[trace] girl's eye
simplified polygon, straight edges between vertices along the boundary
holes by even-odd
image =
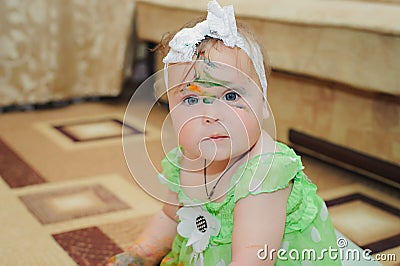
[[[238,99],[239,97],[238,93],[234,92],[230,92],[226,93],[223,97],[224,100],[229,101],[234,101]]]
[[[190,96],[184,99],[184,103],[188,105],[193,105],[198,103],[199,101],[199,99],[198,98],[193,96]]]

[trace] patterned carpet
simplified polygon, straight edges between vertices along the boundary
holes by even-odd
[[[2,205],[0,212],[0,247],[1,265],[103,265],[106,258],[127,248],[144,226],[151,215],[159,209],[162,204],[143,191],[134,181],[126,165],[121,142],[122,127],[133,143],[143,141],[143,133],[135,122],[123,125],[124,103],[101,102],[97,103],[82,103],[55,109],[0,114],[0,201]],[[306,173],[319,187],[319,193],[326,201],[336,228],[359,246],[373,250],[374,254],[396,254],[397,261],[381,262],[385,265],[399,265],[400,255],[400,239],[399,194],[396,190],[305,156]],[[157,135],[166,112],[163,108],[157,107],[151,123],[147,147],[156,168],[159,168],[159,161],[163,157]],[[144,156],[138,148],[138,161]],[[141,169],[142,173],[146,174],[147,169]]]

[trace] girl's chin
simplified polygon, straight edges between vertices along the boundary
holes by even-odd
[[[185,154],[188,159],[193,160],[197,160],[218,161],[222,161],[231,160],[236,157],[239,156],[247,151],[247,147],[243,146],[237,147],[232,150],[231,143],[224,145],[221,143],[216,144],[208,141],[203,141],[200,145],[199,149],[193,147],[184,149]]]
[[[202,156],[202,158],[206,159],[208,161],[222,161],[231,160],[233,156],[234,157],[230,148],[228,149],[219,149],[208,152],[207,151],[203,151]]]
[[[229,149],[224,150],[220,149],[203,149],[200,151],[193,151],[191,152],[187,150],[185,150],[185,157],[190,160],[194,161],[201,160],[199,161],[203,161],[205,160],[209,162],[212,161],[220,161],[229,160],[231,157],[231,150]]]

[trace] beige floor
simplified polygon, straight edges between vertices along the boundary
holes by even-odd
[[[4,113],[0,115],[0,140],[3,144],[0,153],[0,201],[2,205],[0,212],[0,253],[2,265],[101,265],[105,258],[127,247],[145,224],[151,214],[158,210],[161,204],[141,189],[133,179],[125,161],[120,133],[122,127],[120,123],[124,118],[126,102],[115,102],[82,103],[61,108],[27,112]],[[327,164],[304,155],[305,172],[318,187],[318,193],[328,202],[344,196],[361,194],[365,196],[328,207],[336,228],[358,245],[364,246],[400,235],[400,217],[378,206],[388,206],[398,211],[400,201],[398,191],[360,176]],[[155,106],[149,118],[149,124],[146,128],[146,147],[142,134],[135,134],[134,129],[128,128],[124,138],[132,153],[130,159],[134,159],[137,165],[148,165],[146,151],[151,159],[152,167],[139,167],[131,170],[138,176],[153,176],[160,168],[160,161],[163,156],[159,132],[167,112],[163,107]],[[384,265],[400,265],[400,246],[394,246],[379,252],[383,254],[396,253],[397,262],[385,262]],[[137,129],[141,129],[140,122],[133,119],[128,124]],[[380,203],[375,206],[370,200]]]

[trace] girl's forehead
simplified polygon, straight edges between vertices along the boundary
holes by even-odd
[[[255,70],[253,62],[247,54],[240,48],[236,46],[233,48],[225,46],[221,41],[213,45],[208,46],[203,50],[199,51],[199,54],[204,54],[204,58],[209,61],[218,65],[218,63],[221,65],[228,66],[235,70],[234,72],[239,72],[246,76],[251,78],[253,82],[255,82],[261,90],[261,83],[259,77],[256,70]]]
[[[202,59],[212,61],[210,62],[215,62],[230,66],[244,72],[244,73],[249,74],[248,72],[253,71],[255,72],[252,66],[251,60],[245,52],[241,49],[235,46],[234,48],[228,47],[224,45],[220,42],[219,42],[214,45],[206,47],[202,50],[197,53],[201,56],[197,59]]]
[[[238,47],[232,48],[217,43],[213,45],[203,46],[201,50],[197,53],[194,61],[190,62],[171,64],[168,67],[168,80],[169,90],[172,88],[180,87],[180,90],[190,83],[196,83],[201,88],[205,89],[213,87],[223,87],[237,90],[243,88],[256,87],[260,88],[257,74],[254,69],[252,62],[245,52]],[[192,89],[198,89],[198,88],[192,85]]]
[[[207,84],[207,82],[192,82],[185,85],[183,84],[180,86],[169,91],[174,95],[178,95],[195,94],[207,96],[214,95],[220,95],[224,93],[228,90],[231,90],[236,92],[242,95],[246,95],[246,89],[242,87],[234,86],[228,86],[230,87],[215,85],[217,84],[211,83]]]
[[[214,78],[212,75],[209,77],[204,77],[199,76],[189,81],[184,82],[173,87],[167,90],[174,95],[183,94],[190,94],[209,95],[210,93],[216,95],[221,94],[229,90],[234,91],[242,95],[248,94],[252,87],[256,90],[260,90],[254,85],[249,78],[238,79],[234,80],[228,78],[228,80],[222,79],[220,78],[226,78],[222,72],[222,77],[218,77],[218,73]]]

